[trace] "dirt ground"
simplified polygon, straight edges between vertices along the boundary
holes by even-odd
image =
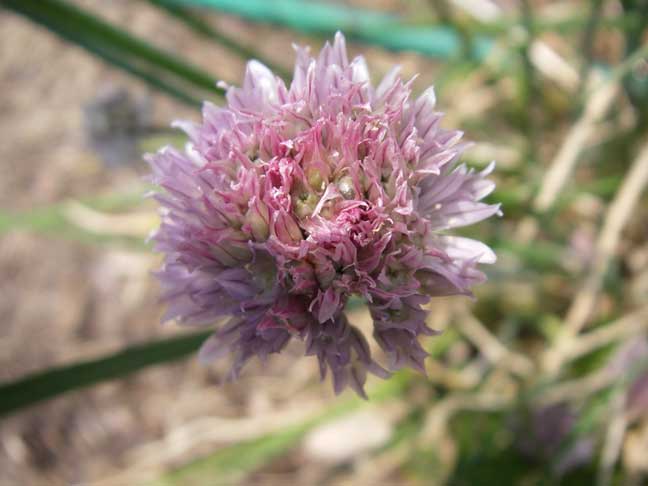
[[[323,407],[334,399],[329,386],[319,386],[313,361],[292,359],[300,351],[297,346],[265,367],[253,362],[238,383],[222,384],[226,363],[206,369],[193,359],[141,372],[132,377],[61,397],[4,419],[0,424],[0,484],[134,484],[228,444],[282,427]],[[196,118],[197,113],[149,90],[145,86],[21,18],[0,10],[0,206],[3,211],[24,211],[52,203],[138,189],[146,169],[139,159],[118,167],[106,167],[86,145],[82,127],[82,107],[108,86],[125,87],[136,96],[150,96],[155,124],[166,126],[174,118]],[[181,332],[175,325],[160,326],[161,309],[156,302],[158,288],[149,273],[159,263],[157,255],[111,246],[93,246],[56,235],[17,231],[0,236],[0,380],[7,381],[46,367],[104,355],[127,345]],[[232,82],[241,78],[243,60],[190,32],[144,2],[119,1],[83,3],[107,18]],[[210,20],[247,43],[263,37],[261,48],[268,57],[289,68],[290,42],[307,40],[288,32],[224,17]],[[300,485],[316,471],[302,467],[304,459],[298,455],[283,460],[266,472],[280,484],[287,474]],[[373,69],[386,72],[394,56],[367,49]],[[417,56],[399,55],[406,74],[421,69]]]

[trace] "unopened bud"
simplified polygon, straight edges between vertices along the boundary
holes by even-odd
[[[343,176],[337,183],[337,187],[340,193],[344,198],[348,200],[356,198],[356,192],[352,178],[349,176]]]
[[[269,232],[269,211],[266,205],[256,197],[253,197],[249,204],[249,208],[245,216],[245,224],[249,229],[249,230],[257,241],[264,241],[268,238]]]
[[[274,232],[278,239],[284,243],[291,244],[297,243],[303,239],[303,236],[301,230],[293,217],[284,211],[280,211],[275,213],[273,228]]]

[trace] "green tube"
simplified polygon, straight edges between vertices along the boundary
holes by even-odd
[[[330,34],[339,30],[349,37],[396,51],[412,51],[434,58],[447,59],[461,54],[461,39],[454,29],[448,27],[430,26],[405,26],[398,16],[329,3],[297,0],[159,0],[164,3],[187,6],[211,8],[252,21],[277,24],[299,31],[311,34]],[[492,39],[482,36],[475,36],[471,46],[476,59],[483,59],[492,47]]]

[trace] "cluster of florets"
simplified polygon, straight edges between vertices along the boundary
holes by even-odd
[[[344,37],[337,33],[333,45],[327,44],[315,60],[307,49],[297,48],[297,62],[290,88],[258,61],[249,61],[242,88],[227,87],[227,107],[204,104],[202,124],[178,123],[192,140],[184,154],[167,147],[149,158],[155,182],[165,190],[155,196],[162,206],[162,224],[154,239],[167,258],[159,274],[168,308],[167,318],[191,325],[220,324],[200,351],[206,360],[228,353],[234,353],[232,376],[236,377],[246,360],[280,352],[293,336],[306,341],[306,354],[318,356],[322,378],[330,368],[336,393],[348,385],[362,395],[367,371],[385,378],[389,373],[373,360],[365,337],[349,323],[343,309],[351,294],[364,297],[373,318],[373,337],[389,358],[389,369],[410,366],[423,371],[426,353],[417,338],[434,333],[426,324],[425,305],[431,297],[470,293],[470,287],[485,279],[476,264],[495,262],[494,252],[480,242],[444,234],[444,230],[473,223],[498,213],[498,206],[480,202],[495,186],[485,178],[492,168],[476,173],[455,162],[463,148],[461,132],[441,130],[432,88],[411,101],[411,81],[403,83],[395,67],[376,88],[371,85],[365,60],[360,56],[348,62]]]

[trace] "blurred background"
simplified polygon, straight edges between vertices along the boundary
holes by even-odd
[[[0,0],[0,484],[178,485],[263,484],[329,485],[648,484],[648,202],[643,191],[648,181],[648,3],[644,0],[351,0],[347,1],[271,0]],[[463,159],[477,168],[497,160],[495,201],[503,202],[503,215],[463,232],[486,241],[497,251],[499,262],[486,270],[490,281],[476,290],[477,298],[434,299],[429,325],[445,332],[426,341],[428,377],[402,371],[386,382],[370,378],[366,403],[348,391],[335,398],[329,384],[320,384],[315,360],[302,357],[299,342],[264,365],[251,361],[238,382],[226,383],[227,362],[202,367],[194,354],[205,334],[160,323],[159,289],[150,274],[161,262],[145,239],[158,223],[155,205],[145,198],[147,169],[141,155],[164,144],[185,145],[184,135],[168,128],[173,119],[200,120],[199,100],[224,103],[215,81],[240,82],[247,58],[260,59],[289,81],[294,58],[291,43],[311,46],[314,53],[338,29],[346,33],[351,53],[366,56],[375,83],[395,64],[401,64],[405,78],[420,73],[413,86],[416,94],[434,83],[445,127],[462,129],[475,144]],[[372,324],[361,302],[354,302],[350,319],[368,333]]]

